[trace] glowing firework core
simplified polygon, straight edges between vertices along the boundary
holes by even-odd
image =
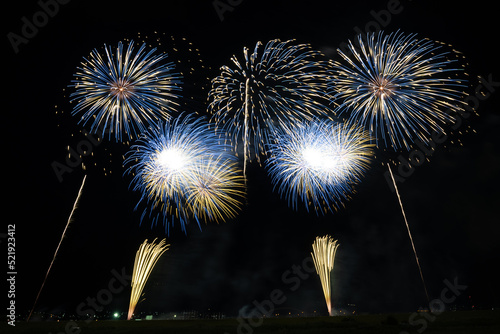
[[[326,171],[331,170],[339,166],[342,157],[335,154],[329,153],[314,147],[305,147],[302,152],[302,156],[307,166],[318,171]]]
[[[156,158],[157,163],[163,168],[173,171],[177,171],[181,169],[186,165],[187,161],[187,157],[182,151],[175,148],[168,148],[170,149],[165,149],[159,153]]]

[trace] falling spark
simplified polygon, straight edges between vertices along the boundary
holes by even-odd
[[[134,313],[136,307],[145,285],[154,267],[162,254],[168,250],[169,244],[165,244],[165,238],[157,244],[155,244],[156,240],[155,238],[152,243],[148,243],[146,239],[140,246],[136,254],[131,284],[132,288],[129,307],[127,320],[131,319]]]
[[[333,240],[333,238],[328,235],[321,237],[316,237],[315,242],[312,244],[313,252],[311,253],[318,276],[319,275],[322,286],[325,299],[329,315],[332,315],[331,286],[331,273],[334,267],[334,261],[337,249],[339,245],[337,240]]]
[[[73,206],[72,210],[68,219],[64,230],[61,237],[58,245],[54,254],[53,258],[47,271],[45,277],[43,281],[40,289],[38,293],[33,306],[27,319],[27,323],[29,321],[36,305],[41,293],[46,281],[50,271],[56,258],[57,254],[59,250],[63,239],[65,235],[69,225],[72,220],[73,213],[74,213],[77,207],[82,191],[87,176],[85,175],[84,177],[81,185],[76,199],[73,205]]]

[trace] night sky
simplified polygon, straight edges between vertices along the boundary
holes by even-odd
[[[315,274],[300,281],[300,286],[292,292],[292,283],[284,281],[281,276],[308,256],[315,236],[329,234],[340,241],[333,277],[333,304],[338,309],[355,303],[357,312],[413,311],[427,303],[399,205],[384,176],[384,160],[409,155],[403,151],[393,154],[380,152],[354,196],[341,211],[320,216],[306,210],[292,211],[273,189],[264,168],[254,162],[249,167],[247,203],[238,218],[224,223],[210,223],[200,229],[192,222],[186,236],[176,224],[168,237],[163,226],[150,226],[149,220],[140,224],[141,209],[133,210],[141,195],[129,189],[130,176],[124,175],[123,156],[129,146],[106,141],[93,148],[93,156],[84,157],[85,172],[79,165],[58,179],[53,167],[54,160],[64,164],[68,146],[75,148],[84,137],[71,111],[67,87],[84,56],[105,43],[116,45],[119,40],[161,37],[166,42],[157,48],[170,54],[184,74],[185,111],[205,114],[210,81],[234,54],[240,55],[244,46],[253,47],[257,41],[297,39],[335,59],[338,46],[375,21],[373,14],[387,8],[388,1],[353,1],[327,5],[330,1],[243,1],[220,18],[211,1],[72,1],[61,6],[15,53],[8,38],[4,38],[5,70],[3,120],[3,164],[5,192],[4,225],[16,223],[17,312],[25,314],[32,306],[60,238],[83,177],[88,174],[81,201],[37,305],[37,311],[75,313],[76,306],[108,286],[113,270],[131,273],[136,249],[145,239],[166,238],[171,247],[159,261],[144,291],[146,299],[136,310],[166,312],[209,309],[235,315],[256,300],[266,300],[273,289],[282,289],[288,299],[280,306],[283,311],[326,312],[319,279]],[[500,306],[500,289],[493,273],[499,262],[498,222],[500,155],[498,143],[500,84],[496,84],[496,91],[479,104],[478,115],[471,116],[455,134],[437,148],[432,157],[413,172],[399,188],[431,298],[439,298],[446,278],[468,287],[456,301],[462,307],[487,308]],[[472,1],[466,6],[455,1],[401,1],[396,15],[381,17],[387,32],[399,30],[451,44],[466,56],[472,94],[479,83],[478,76],[500,82],[497,50],[499,23],[490,1]],[[37,1],[22,1],[4,11],[4,37],[11,33],[21,34],[24,16],[30,21],[41,8]],[[106,309],[114,312],[128,310],[129,289],[115,295]]]

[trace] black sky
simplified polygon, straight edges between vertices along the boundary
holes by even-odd
[[[64,91],[83,56],[106,43],[114,45],[121,39],[160,35],[175,36],[175,41],[161,46],[186,70],[192,66],[196,70],[185,78],[186,91],[194,101],[187,107],[203,113],[209,81],[233,54],[240,54],[243,47],[274,38],[285,40],[293,38],[335,57],[334,50],[375,19],[371,13],[386,9],[388,1],[357,1],[335,4],[325,1],[243,1],[220,20],[212,1],[73,1],[63,5],[16,54],[6,36],[4,42],[6,79],[4,83],[3,168],[8,200],[4,208],[5,224],[16,223],[17,299],[19,312],[26,312],[30,309],[52,257],[84,174],[80,166],[58,180],[52,166],[54,161],[64,162],[68,145],[74,148],[83,137],[70,113],[68,97]],[[275,287],[284,290],[288,299],[283,305],[285,310],[325,311],[319,280],[315,275],[305,279],[295,292],[281,278],[293,265],[300,265],[309,254],[312,242],[317,235],[332,234],[340,243],[334,275],[334,303],[340,307],[355,303],[359,312],[375,312],[413,310],[425,304],[422,286],[397,200],[383,177],[382,154],[343,211],[321,217],[304,211],[294,212],[274,193],[263,168],[254,163],[249,170],[248,204],[237,219],[219,225],[212,223],[200,230],[192,223],[186,237],[177,225],[167,239],[172,247],[160,260],[145,291],[147,300],[139,306],[142,310],[173,311],[214,309],[234,315],[243,307],[267,298]],[[438,299],[446,278],[469,286],[459,302],[485,307],[499,306],[500,292],[492,271],[498,263],[499,147],[498,137],[500,92],[496,91],[478,106],[479,116],[472,116],[463,127],[463,135],[452,137],[437,149],[430,161],[421,166],[399,187],[431,297]],[[135,252],[145,238],[166,237],[162,226],[151,228],[147,222],[140,225],[140,213],[133,210],[140,196],[128,189],[129,177],[123,176],[122,157],[127,147],[105,141],[94,149],[94,157],[84,157],[88,177],[79,206],[38,304],[38,310],[74,312],[77,305],[106,287],[112,277],[111,270],[132,269]],[[467,4],[454,1],[401,1],[401,11],[389,19],[385,31],[399,30],[451,44],[466,55],[473,93],[478,83],[477,75],[500,82],[498,62],[498,19],[489,1],[475,1]],[[4,37],[11,32],[21,34],[23,16],[30,20],[41,8],[35,0],[14,3],[4,13]],[[127,290],[115,296],[108,309],[126,311],[129,297]],[[189,51],[189,40],[198,51]],[[174,44],[180,51],[169,50]]]

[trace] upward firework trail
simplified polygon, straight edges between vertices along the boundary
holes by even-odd
[[[311,253],[317,273],[320,278],[327,306],[329,315],[332,316],[331,289],[331,273],[334,267],[334,261],[337,249],[339,245],[338,242],[328,235],[321,237],[316,237],[315,241],[312,246],[313,252]]]
[[[425,281],[423,275],[422,271],[417,254],[409,226],[403,206],[400,195],[399,194],[398,188],[394,179],[392,171],[389,165],[390,164],[387,164],[396,192],[396,193],[398,200],[402,213],[406,226],[407,230],[411,243],[417,265],[419,269],[420,276],[423,284],[426,296],[428,302],[430,301]]]
[[[47,271],[44,280],[35,300],[34,304],[27,319],[27,321],[29,321],[33,312],[40,295],[48,276],[53,264],[55,260],[63,239],[70,223],[72,220],[73,213],[74,213],[77,207],[77,205],[81,196],[82,190],[85,183],[86,178],[86,174],[84,177],[80,188],[76,199],[64,230],[61,237],[58,245],[54,254],[53,258]]]
[[[156,239],[149,244],[146,239],[140,246],[136,254],[131,285],[132,285],[132,289],[127,320],[130,320],[132,317],[144,287],[155,265],[162,254],[168,250],[169,244],[165,244],[165,238],[159,243],[155,245]]]

